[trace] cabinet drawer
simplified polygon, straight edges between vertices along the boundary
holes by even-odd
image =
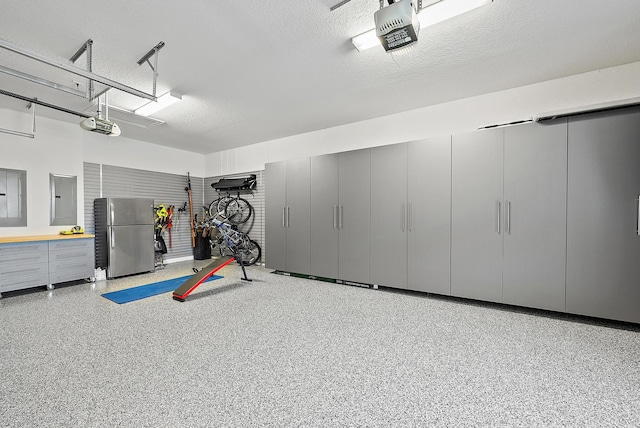
[[[90,278],[94,276],[94,271],[92,266],[90,270],[85,267],[78,266],[55,272],[49,272],[49,282],[52,284],[63,282],[72,281]]]
[[[78,260],[90,260],[93,264],[93,249],[88,249],[88,250],[80,248],[81,249],[74,249],[59,251],[50,252],[48,260],[50,264],[54,264],[60,262],[66,262]]]
[[[49,241],[49,251],[53,252],[72,250],[84,250],[93,252],[94,244],[94,240],[89,238],[84,239],[78,238],[79,239],[59,240]]]
[[[39,257],[48,253],[48,247],[47,242],[27,242],[25,243],[20,243],[0,244],[0,262],[7,261],[20,260],[31,257]]]
[[[42,252],[40,253],[35,253],[31,254],[25,253],[12,254],[10,257],[0,258],[0,274],[6,270],[11,270],[18,266],[32,266],[47,265],[49,258],[48,252]]]
[[[69,270],[81,270],[93,273],[94,265],[93,258],[85,256],[83,257],[78,257],[70,259],[65,259],[54,261],[49,261],[49,273],[58,273],[63,272]]]
[[[15,266],[4,270],[0,272],[0,285],[3,291],[15,290],[25,288],[33,287],[48,284],[48,267],[45,263],[44,265],[26,266]]]

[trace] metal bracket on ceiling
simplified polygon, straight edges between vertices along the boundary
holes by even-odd
[[[5,40],[0,39],[0,47],[9,50],[13,52],[61,69],[76,75],[78,75],[110,87],[136,96],[142,98],[148,99],[155,102],[157,99],[156,95],[149,94],[110,79],[98,75],[71,65],[53,60],[39,54],[19,47]]]
[[[346,4],[352,0],[342,0],[342,1],[338,3],[330,8],[330,11],[333,11]]]
[[[93,41],[90,39],[88,39],[83,46],[80,47],[76,52],[70,59],[72,63],[76,62],[82,54],[86,53],[86,71],[90,73],[92,72],[92,47]],[[92,79],[87,77],[87,86],[85,96],[87,99],[92,100],[94,96],[94,85]]]
[[[4,133],[12,135],[24,137],[33,139],[35,137],[36,127],[35,104],[32,102],[27,105],[27,108],[31,110],[32,116],[32,133],[28,133],[20,131],[11,130],[11,129],[0,128],[0,133]]]
[[[149,65],[153,72],[153,95],[156,96],[156,89],[158,73],[158,56],[159,50],[166,44],[161,40],[159,43],[142,57],[137,62],[140,67],[145,62]],[[152,65],[149,59],[153,57],[154,64]]]
[[[422,0],[417,0],[415,12],[418,13],[422,10]],[[380,0],[380,9],[383,9],[384,5],[384,0]],[[393,4],[395,2],[392,0],[388,0],[389,5]]]

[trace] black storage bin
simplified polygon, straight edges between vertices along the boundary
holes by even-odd
[[[211,252],[210,237],[209,235],[203,236],[202,232],[198,232],[195,236],[195,247],[193,251],[195,261],[196,260],[206,260],[211,258]]]

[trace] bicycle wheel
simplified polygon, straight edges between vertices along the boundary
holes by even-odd
[[[219,213],[218,208],[219,203],[221,198],[218,198],[211,202],[211,203],[209,206],[208,211],[210,216],[212,217],[216,217],[218,214]]]
[[[242,260],[242,263],[246,266],[252,265],[256,263],[261,257],[261,248],[259,244],[254,240],[250,240],[248,246],[239,250],[239,256]]]
[[[250,217],[252,213],[252,206],[247,200],[243,198],[238,197],[231,200],[226,204],[225,211],[225,215],[226,219],[230,222],[234,224],[241,224],[246,222]]]
[[[226,208],[229,203],[235,198],[231,196],[225,196],[218,199],[217,210],[218,215],[224,219],[226,219]]]
[[[220,240],[219,241],[218,246],[219,252],[221,257],[229,256],[233,256],[234,254],[232,250],[227,244],[226,240],[224,238]]]

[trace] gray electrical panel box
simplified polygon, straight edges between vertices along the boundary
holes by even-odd
[[[0,168],[0,227],[22,227],[27,226],[27,200],[26,171]]]

